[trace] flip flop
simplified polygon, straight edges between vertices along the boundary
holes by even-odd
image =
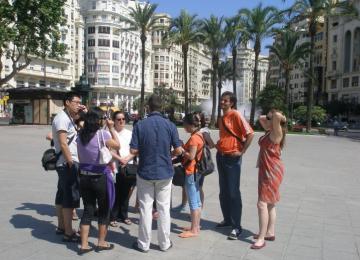
[[[97,246],[95,250],[97,252],[105,251],[106,250],[110,250],[114,249],[114,244],[108,244],[108,246]]]
[[[76,234],[78,233],[74,233],[71,235],[64,234],[62,241],[64,242],[79,243],[80,241],[80,237]]]
[[[123,219],[123,223],[127,225],[131,225],[132,223],[133,222],[129,219],[125,219],[124,221]]]
[[[178,236],[181,238],[188,238],[197,237],[198,235],[199,234],[195,234],[191,232],[187,231],[182,233]]]
[[[118,225],[116,221],[111,221],[109,225],[112,227],[118,227]]]
[[[91,247],[89,248],[83,248],[85,249],[81,248],[79,249],[78,254],[79,255],[83,255],[90,252],[94,250],[95,249]]]
[[[56,228],[56,232],[55,230],[56,235],[63,235],[65,232],[65,230],[60,228]]]

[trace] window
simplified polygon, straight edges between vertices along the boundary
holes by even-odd
[[[112,59],[115,60],[119,60],[119,53],[112,53]]]
[[[90,60],[95,59],[95,52],[88,52],[88,59]]]
[[[119,36],[120,34],[120,30],[115,28],[113,30],[113,35]]]
[[[159,61],[159,56],[155,56],[155,61]]]
[[[95,28],[93,25],[92,27],[88,27],[88,34],[94,34],[95,32]]]
[[[164,61],[164,56],[160,56],[160,61]]]
[[[100,26],[98,28],[98,33],[106,34],[110,34],[110,27]]]
[[[115,73],[119,73],[119,66],[112,66],[112,72]]]
[[[93,1],[92,4],[92,9],[96,9],[96,1]]]
[[[107,93],[105,92],[100,92],[100,98],[102,99],[107,98]]]
[[[98,84],[109,85],[110,83],[109,82],[109,78],[98,78]],[[105,94],[106,96],[106,93]]]
[[[167,72],[165,75],[166,80],[167,79],[169,78],[169,74]]]
[[[166,56],[166,61],[169,62],[169,56]]]
[[[88,68],[88,72],[95,72],[95,65],[89,65],[87,66]]]
[[[98,71],[101,72],[110,72],[110,66],[108,65],[98,65]]]
[[[102,15],[101,17],[103,21],[106,21],[107,19],[107,15]]]
[[[110,52],[99,52],[98,55],[99,59],[110,59]]]
[[[44,80],[40,80],[39,83],[40,88],[41,87],[45,87],[45,81]]]
[[[88,42],[88,46],[95,46],[95,39],[89,39]]]
[[[154,79],[155,77],[157,80],[158,76],[158,73],[155,73],[154,75]]]
[[[110,45],[110,40],[106,39],[98,39],[98,46],[104,46],[109,47]]]
[[[343,81],[343,88],[348,88],[349,86],[349,78],[344,78]]]
[[[58,84],[57,82],[50,82],[50,87],[53,88],[57,88]]]
[[[335,79],[336,80],[331,80],[331,89],[336,89],[337,87],[337,80]]]
[[[337,67],[336,61],[333,61],[332,64],[332,70],[335,71],[336,71],[336,67]]]
[[[66,88],[66,84],[64,82],[60,82],[59,87],[65,89]]]
[[[36,83],[34,82],[29,82],[28,85],[30,87],[36,87]]]
[[[159,69],[159,65],[157,64],[155,64],[155,68],[156,70]]]
[[[337,41],[337,35],[333,35],[333,43],[336,43]]]
[[[112,81],[112,85],[119,86],[119,79],[117,78],[113,78]]]
[[[353,78],[352,76],[352,85],[353,87],[357,87],[359,84],[359,77],[358,76],[354,76]]]
[[[119,41],[115,40],[113,40],[113,47],[115,48],[119,48]]]

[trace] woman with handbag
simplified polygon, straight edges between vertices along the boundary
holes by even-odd
[[[114,123],[108,119],[100,108],[95,108],[86,114],[85,119],[84,128],[80,131],[77,143],[80,170],[80,191],[82,196],[84,207],[84,211],[81,220],[81,247],[79,253],[80,255],[91,251],[94,249],[89,247],[88,240],[90,225],[96,209],[96,201],[98,204],[98,222],[99,228],[98,243],[95,249],[96,251],[109,250],[113,249],[114,245],[106,242],[107,229],[109,222],[110,210],[114,202],[114,189],[111,169],[109,165],[111,161],[112,157],[109,149],[113,149],[118,150],[120,147],[114,127]],[[106,123],[109,131],[101,130]]]
[[[187,142],[183,147],[184,149],[182,165],[183,165],[185,172],[185,189],[190,209],[191,217],[191,228],[184,228],[184,233],[183,231],[178,237],[185,238],[189,238],[198,236],[200,231],[201,206],[200,193],[199,183],[200,177],[196,171],[196,162],[200,160],[202,155],[203,148],[205,144],[203,137],[199,130],[201,126],[201,119],[199,115],[194,113],[185,116],[183,121],[185,131],[191,134],[190,138]]]
[[[110,221],[110,225],[113,227],[117,227],[118,225],[116,221],[119,218],[121,222],[125,223],[127,225],[131,225],[132,223],[128,216],[128,211],[130,195],[132,190],[136,184],[136,179],[137,165],[135,164],[134,157],[130,152],[130,144],[132,136],[132,131],[125,129],[125,112],[118,111],[113,114],[112,118],[114,122],[115,131],[118,137],[120,144],[120,148],[117,152],[113,152],[113,156],[116,160],[118,167],[118,171],[116,177],[116,182],[115,186],[116,192],[116,197],[114,206],[111,212]]]
[[[267,115],[260,116],[259,121],[266,132],[259,140],[260,149],[258,159],[258,166],[259,170],[258,175],[258,200],[257,204],[259,217],[259,233],[253,237],[257,240],[251,247],[251,249],[262,249],[265,245],[265,240],[270,241],[275,241],[275,221],[276,217],[275,204],[280,200],[279,187],[283,179],[284,171],[284,166],[281,160],[281,153],[285,142],[286,128],[286,117],[280,112],[274,109],[272,109]]]

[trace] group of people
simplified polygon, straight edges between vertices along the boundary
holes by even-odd
[[[157,212],[158,243],[160,251],[167,251],[173,246],[170,236],[171,219],[170,214],[172,180],[174,173],[173,160],[178,157],[185,171],[182,208],[188,203],[190,210],[191,226],[185,228],[179,236],[184,239],[198,236],[200,232],[201,211],[204,204],[204,193],[202,189],[204,178],[197,171],[197,162],[202,159],[204,145],[217,150],[216,159],[218,170],[220,192],[219,197],[223,220],[215,228],[231,228],[228,239],[237,240],[242,231],[241,223],[242,207],[240,188],[240,181],[242,157],[252,142],[254,132],[242,115],[235,109],[236,97],[230,92],[223,93],[221,99],[222,116],[218,123],[220,131],[220,138],[216,145],[212,140],[203,115],[199,113],[186,114],[183,120],[185,131],[191,135],[185,143],[180,140],[176,126],[160,113],[161,100],[156,94],[149,97],[147,107],[149,112],[146,119],[140,120],[134,126],[132,131],[125,129],[125,114],[121,112],[114,112],[111,118],[99,108],[89,110],[81,104],[81,98],[77,93],[69,92],[64,99],[64,109],[54,117],[52,128],[52,137],[56,151],[59,155],[56,170],[58,174],[58,187],[55,201],[58,219],[57,234],[63,235],[63,242],[81,242],[79,254],[84,254],[93,250],[100,251],[113,249],[114,245],[106,241],[108,226],[117,226],[117,219],[128,225],[132,223],[128,216],[129,198],[136,184],[137,190],[136,199],[140,216],[138,238],[133,244],[133,248],[144,253],[148,252],[150,247],[153,216],[154,208]],[[279,201],[279,187],[282,180],[284,168],[280,158],[286,131],[286,118],[281,112],[273,109],[265,116],[261,116],[258,120],[267,133],[259,140],[260,150],[258,159],[259,175],[258,193],[259,233],[253,237],[257,240],[250,248],[259,249],[265,246],[265,240],[271,241],[275,240],[275,203]],[[93,249],[88,242],[90,225],[96,214],[98,224],[98,243]],[[80,224],[80,235],[72,226],[73,211],[80,206],[80,197],[83,201],[84,209]]]

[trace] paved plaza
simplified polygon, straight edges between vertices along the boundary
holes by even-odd
[[[136,238],[138,228],[136,224],[129,226],[122,224],[120,228],[110,228],[108,240],[116,245],[113,251],[97,253],[92,252],[81,258],[88,259],[192,259],[212,259],[263,260],[267,259],[282,260],[360,260],[360,141],[341,137],[321,136],[289,135],[283,156],[286,169],[284,181],[281,187],[281,200],[277,207],[278,218],[275,242],[267,242],[267,246],[259,251],[251,250],[252,236],[258,229],[258,219],[256,206],[257,196],[257,169],[255,168],[258,150],[257,140],[261,133],[257,133],[253,143],[243,159],[241,188],[244,205],[242,223],[244,231],[239,241],[230,241],[225,238],[230,230],[215,230],[215,225],[221,218],[218,196],[217,172],[206,178],[204,186],[206,198],[202,224],[202,232],[198,238],[190,239],[181,239],[177,237],[181,227],[188,225],[189,217],[184,214],[172,214],[172,240],[175,246],[168,252],[164,253],[158,250],[156,232],[153,233],[153,244],[148,254],[138,253],[130,248]],[[66,259],[77,259],[77,245],[63,243],[60,236],[55,235],[56,218],[53,204],[57,181],[56,172],[46,172],[41,168],[40,160],[42,153],[49,145],[44,136],[51,128],[47,126],[0,126],[0,260],[23,259],[45,260]],[[173,205],[177,206],[180,202],[181,190],[176,187],[173,191]],[[97,227],[94,221],[90,240],[92,244],[96,242]],[[139,216],[131,209],[130,216],[135,223]],[[186,140],[187,134],[180,130],[181,138]],[[218,133],[214,130],[213,137],[217,137]],[[130,203],[134,206],[134,197]],[[74,222],[76,229],[79,222]]]

